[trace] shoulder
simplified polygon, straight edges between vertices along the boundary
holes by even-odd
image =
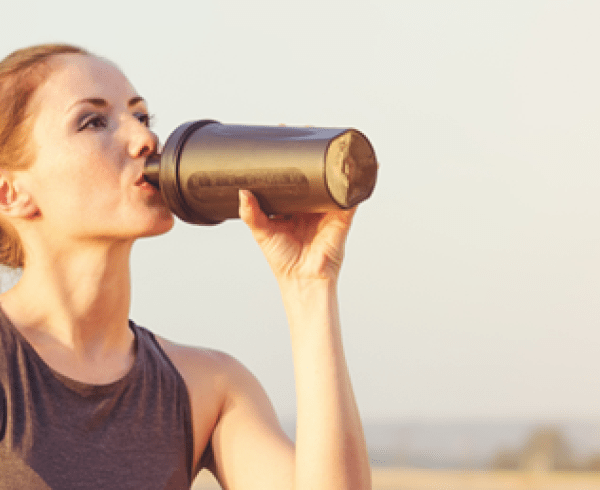
[[[181,345],[157,336],[157,341],[183,377],[190,393],[194,426],[195,468],[208,467],[221,483],[231,478],[238,472],[253,472],[256,467],[272,467],[276,471],[291,475],[294,450],[293,444],[282,430],[272,405],[264,389],[252,373],[238,360],[224,352]]]
[[[179,344],[157,336],[157,341],[183,378],[189,391],[193,407],[201,404],[204,412],[207,404],[216,404],[221,415],[228,404],[236,399],[248,397],[266,398],[266,394],[256,377],[238,360],[234,357],[221,351],[211,349],[195,347]]]
[[[190,388],[199,385],[210,384],[217,393],[227,389],[240,378],[252,376],[246,367],[239,361],[232,356],[221,351],[179,344],[159,336],[155,336],[158,343],[182,376]]]
[[[241,399],[251,398],[266,399],[266,395],[258,381],[243,364],[232,356],[221,351],[184,345],[173,342],[159,336],[155,336],[156,340],[182,377],[188,390],[192,411],[195,462],[199,461],[209,444],[218,425],[229,408],[238,404]]]

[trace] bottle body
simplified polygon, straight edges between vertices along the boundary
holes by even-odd
[[[169,136],[159,160],[155,158],[149,159],[145,172],[147,180],[159,187],[166,203],[181,220],[197,224],[216,224],[226,219],[238,217],[238,189],[250,190],[256,196],[264,212],[270,215],[287,215],[302,212],[324,212],[331,209],[352,207],[370,196],[376,181],[377,163],[372,146],[363,134],[353,129],[225,125],[209,119],[183,124]]]

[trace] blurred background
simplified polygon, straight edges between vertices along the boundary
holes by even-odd
[[[20,47],[43,42],[73,42],[115,62],[149,103],[155,130],[162,141],[182,122],[210,117],[224,123],[356,127],[371,139],[381,166],[374,195],[360,207],[349,240],[340,289],[345,348],[374,466],[455,467],[526,467],[524,454],[537,444],[553,454],[531,465],[552,468],[592,468],[600,450],[600,382],[597,374],[600,345],[600,65],[598,60],[600,3],[593,1],[408,1],[394,0],[215,1],[105,1],[94,5],[66,0],[1,2],[3,23],[0,35],[3,56]],[[175,341],[225,350],[242,360],[264,384],[287,430],[292,431],[295,414],[294,380],[286,321],[274,279],[249,233],[238,219],[211,228],[179,223],[165,236],[140,241],[134,248],[132,319]],[[19,276],[5,270],[1,284],[6,290]]]

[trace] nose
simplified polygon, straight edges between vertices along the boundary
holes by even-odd
[[[129,140],[128,148],[130,156],[134,158],[146,157],[155,153],[156,153],[158,145],[158,137],[146,126],[136,120],[133,124],[133,128]]]

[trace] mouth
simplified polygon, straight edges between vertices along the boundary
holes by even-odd
[[[158,187],[154,186],[152,183],[148,182],[144,176],[143,175],[139,178],[138,178],[134,185],[140,189],[144,191],[151,192],[149,193],[160,195],[160,191]]]
[[[154,190],[159,190],[159,185],[158,178],[152,180],[152,175],[148,175],[148,167],[147,164],[143,170],[140,173],[137,178],[134,182],[134,185],[138,187],[148,187],[156,189]],[[158,175],[155,176],[158,177]]]
[[[147,158],[142,171],[141,179],[146,182],[147,182],[157,189],[159,188],[159,180],[160,170],[161,156],[158,154],[154,154]]]
[[[150,185],[150,184],[146,179],[144,173],[141,173],[138,177],[134,183],[135,186],[139,186]]]
[[[133,184],[136,188],[140,189],[144,194],[160,195],[160,189],[155,185],[151,182],[149,182],[144,172],[142,171]]]

